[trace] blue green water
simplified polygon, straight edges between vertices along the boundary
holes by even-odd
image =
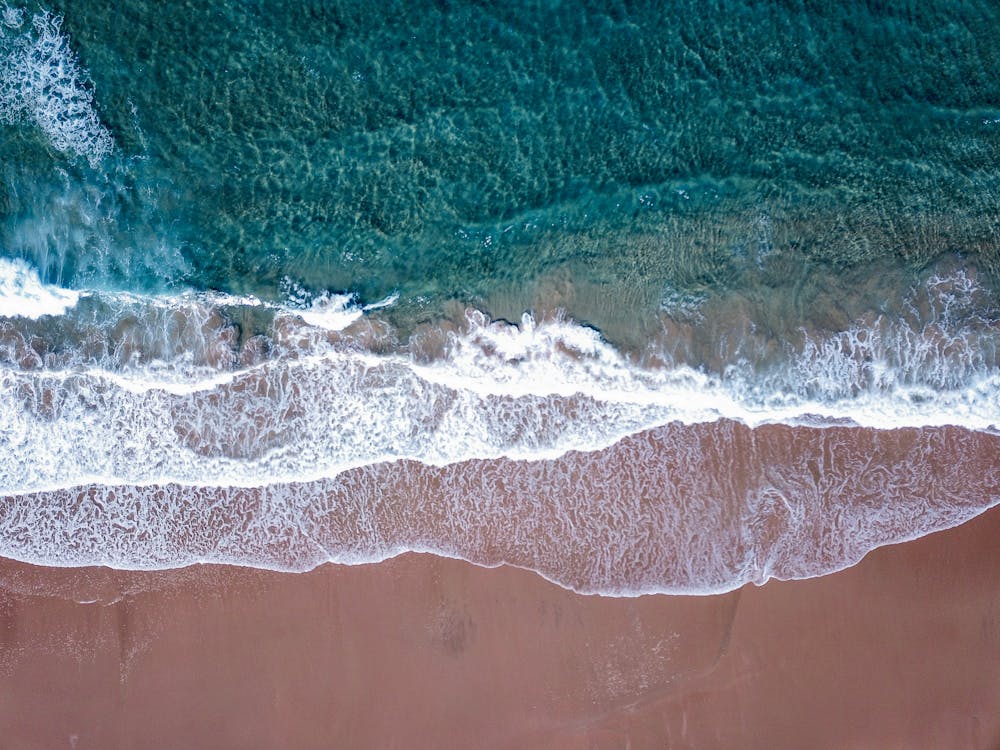
[[[527,2],[304,2],[176,3],[76,0],[49,5],[88,78],[95,111],[114,141],[113,151],[96,159],[58,148],[31,117],[12,117],[0,130],[0,249],[38,265],[47,280],[71,286],[218,289],[280,299],[294,284],[313,291],[353,291],[369,302],[400,292],[397,314],[432,318],[449,300],[476,305],[498,315],[514,315],[535,304],[546,279],[559,278],[590,292],[569,298],[569,313],[623,336],[669,301],[728,292],[798,300],[781,315],[804,316],[833,299],[849,299],[860,281],[903,286],[945,256],[979,269],[992,286],[1000,276],[1000,32],[1000,6],[991,2]],[[19,27],[1,25],[7,57],[16,40],[30,37],[30,6]]]

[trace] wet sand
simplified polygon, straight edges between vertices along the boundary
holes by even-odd
[[[574,594],[519,568],[488,569],[428,555],[409,554],[380,564],[350,567],[327,565],[304,575],[207,565],[160,573],[41,568],[5,560],[0,566],[0,747],[9,748],[678,748],[993,748],[1000,740],[1000,508],[960,527],[872,553],[852,569],[817,579],[752,586],[720,596],[612,598]]]

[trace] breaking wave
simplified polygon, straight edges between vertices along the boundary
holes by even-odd
[[[878,429],[950,425],[989,431],[1000,423],[1000,387],[995,328],[989,320],[972,315],[975,286],[965,275],[933,278],[914,296],[926,308],[912,320],[879,318],[818,340],[810,335],[776,361],[744,357],[713,372],[695,363],[665,360],[641,362],[622,354],[592,329],[560,318],[537,321],[526,315],[519,326],[493,321],[472,310],[461,320],[428,328],[403,342],[349,296],[326,296],[285,306],[219,295],[155,297],[85,293],[66,315],[0,322],[0,492],[11,493],[64,488],[84,484],[254,486],[331,478],[348,469],[406,458],[437,466],[473,459],[537,459],[606,448],[623,437],[670,423],[699,424],[728,418],[748,425],[849,423]],[[6,263],[23,281],[0,289],[23,295],[24,308],[37,318],[41,303],[65,307],[73,294],[25,280],[24,266]],[[7,297],[3,309],[21,304]],[[264,332],[252,333],[248,318]]]
[[[54,148],[69,155],[84,157],[95,167],[114,150],[114,140],[95,110],[89,79],[62,30],[62,18],[43,11],[35,14],[28,20],[27,12],[4,4],[0,8],[0,124],[27,121],[33,122],[45,135]]]

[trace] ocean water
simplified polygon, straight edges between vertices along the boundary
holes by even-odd
[[[1000,7],[986,2],[333,3],[327,2],[156,3],[145,1],[12,4],[0,1],[0,554],[42,564],[166,568],[205,560],[301,571],[326,561],[365,562],[412,549],[523,566],[580,591],[709,593],[775,577],[814,576],[850,565],[872,548],[957,524],[1000,501]]]

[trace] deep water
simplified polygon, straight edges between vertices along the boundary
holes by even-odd
[[[399,291],[398,317],[432,318],[452,299],[510,317],[540,303],[560,284],[574,290],[558,300],[571,314],[633,341],[651,314],[723,293],[778,300],[779,318],[826,320],[836,305],[870,307],[873,299],[892,298],[940,260],[978,268],[993,289],[1000,278],[1000,159],[1000,6],[990,2],[514,2],[194,2],[76,0],[49,5],[82,70],[97,116],[115,143],[109,154],[58,146],[34,119],[9,115],[0,129],[0,246],[4,255],[27,257],[50,282],[79,287],[217,289],[279,299],[297,291],[351,290],[370,302]],[[8,73],[17,40],[29,38],[34,5],[0,28]]]

